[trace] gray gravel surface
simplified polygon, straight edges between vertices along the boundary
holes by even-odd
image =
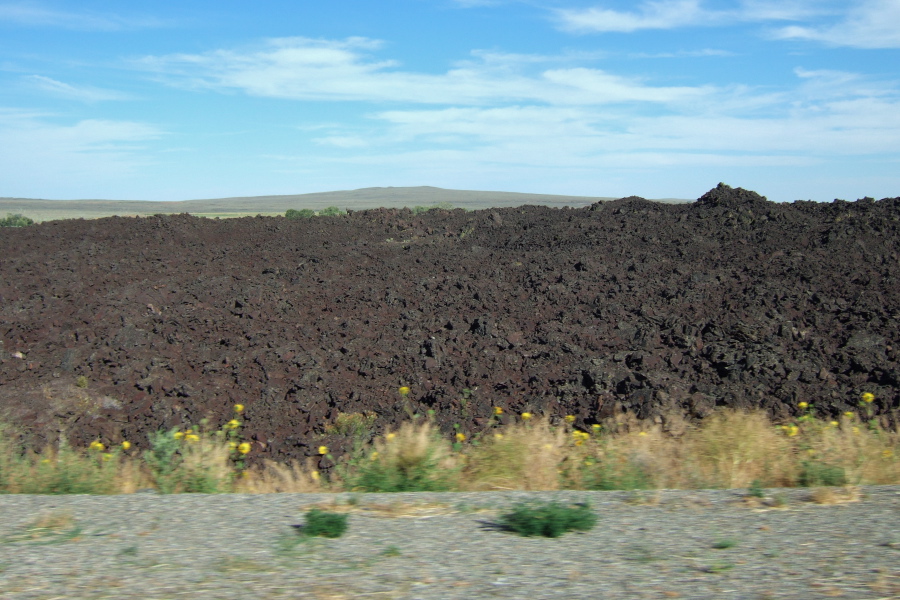
[[[551,598],[799,598],[900,599],[900,486],[875,486],[862,488],[856,501],[825,505],[811,502],[811,490],[768,490],[764,502],[748,502],[743,491],[417,493],[413,494],[128,495],[118,496],[0,496],[0,598],[41,600],[77,598],[152,599],[177,598],[324,599],[367,598],[436,600],[482,598],[536,599]],[[522,501],[589,502],[599,518],[595,529],[554,539],[518,537],[490,526],[506,509]],[[297,533],[304,511],[316,505],[349,513],[349,531],[339,539],[303,538]]]

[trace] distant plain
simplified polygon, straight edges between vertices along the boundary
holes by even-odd
[[[37,222],[79,218],[93,219],[114,216],[141,216],[188,213],[197,216],[213,218],[232,218],[260,215],[269,216],[282,215],[289,209],[311,209],[316,211],[333,206],[343,209],[362,210],[378,208],[429,207],[440,205],[471,210],[528,205],[583,207],[601,201],[613,200],[615,197],[593,197],[486,191],[452,190],[427,186],[413,187],[385,187],[291,195],[240,197],[163,202],[132,200],[55,200],[0,197],[0,215],[23,214]],[[658,199],[664,202],[688,202],[692,200]]]

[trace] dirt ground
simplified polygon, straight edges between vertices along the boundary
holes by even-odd
[[[776,418],[795,416],[804,400],[822,417],[861,409],[860,393],[874,393],[873,413],[895,427],[900,413],[898,330],[900,326],[899,198],[850,202],[776,204],[753,192],[720,185],[692,204],[660,204],[633,197],[574,209],[528,206],[477,211],[381,209],[303,220],[268,217],[210,220],[185,215],[62,221],[0,231],[0,405],[5,420],[24,426],[37,448],[63,434],[75,445],[129,439],[140,449],[151,431],[197,422],[207,415],[216,426],[230,419],[233,403],[246,404],[244,434],[255,442],[251,457],[283,460],[312,456],[326,443],[337,457],[350,443],[334,428],[339,413],[374,413],[376,432],[428,410],[445,433],[477,430],[499,405],[505,418],[526,411],[558,417],[571,413],[582,428],[626,412],[662,423],[678,413],[700,420],[716,407],[761,408]],[[400,385],[412,388],[406,400],[397,393]]]

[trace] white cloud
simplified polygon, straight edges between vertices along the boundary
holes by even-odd
[[[162,131],[151,125],[137,122],[88,119],[65,125],[55,123],[52,115],[0,108],[0,180],[7,182],[44,182],[28,189],[39,189],[43,186],[66,185],[70,191],[82,187],[93,189],[107,180],[127,177],[147,162],[141,155],[147,143],[164,135]],[[16,190],[10,189],[6,193],[15,194]]]
[[[128,96],[119,92],[88,86],[75,86],[46,77],[39,75],[30,75],[25,78],[32,86],[49,94],[69,99],[77,100],[85,102],[91,102],[115,100],[126,100]]]
[[[621,11],[598,7],[556,10],[556,19],[563,30],[579,33],[630,32],[651,29],[672,29],[690,26],[710,26],[740,22],[754,22],[776,20],[795,20],[818,14],[824,10],[813,0],[800,0],[776,2],[769,0],[743,0],[736,9],[716,10],[704,7],[702,0],[654,0],[641,3],[635,11]]]
[[[709,92],[708,88],[651,86],[637,79],[618,76],[597,69],[581,68],[561,68],[532,72],[528,68],[554,59],[544,57],[473,52],[474,59],[460,63],[443,74],[429,74],[402,70],[396,61],[371,59],[365,52],[379,48],[380,42],[361,38],[333,41],[302,38],[281,38],[268,41],[262,49],[243,51],[221,50],[198,55],[173,55],[144,58],[137,63],[178,85],[217,90],[237,89],[254,96],[308,100],[331,100],[475,105],[502,102],[534,102],[556,104],[599,104],[623,102],[667,103],[694,99]]]
[[[689,25],[702,24],[710,20],[712,16],[709,12],[701,9],[699,0],[664,0],[642,3],[637,12],[625,12],[602,8],[566,9],[558,11],[557,16],[563,29],[576,32],[631,32],[643,29],[669,29]]]
[[[41,4],[32,2],[0,3],[0,22],[5,22],[28,26],[53,27],[67,29],[93,31],[115,31],[151,27],[158,27],[165,24],[162,20],[150,17],[128,17],[111,14],[101,14],[86,12],[71,12],[55,10],[43,7]]]
[[[822,42],[829,45],[862,48],[900,48],[900,0],[864,0],[860,2],[851,2],[849,8],[842,21],[828,26],[793,26],[781,28],[773,33],[774,37],[782,39],[798,39]]]

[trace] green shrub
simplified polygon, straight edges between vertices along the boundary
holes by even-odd
[[[303,219],[310,218],[315,216],[315,212],[311,209],[302,209],[298,210],[292,209],[288,209],[285,214],[285,217],[289,219]]]
[[[348,527],[347,523],[348,515],[323,511],[317,509],[313,509],[306,513],[306,522],[300,533],[306,536],[318,536],[330,538],[337,538],[343,535]]]
[[[0,220],[0,227],[20,227],[29,226],[34,224],[33,220],[20,214],[8,214],[6,218]]]
[[[842,486],[848,483],[845,470],[840,467],[816,461],[804,461],[801,466],[801,470],[798,482],[801,487],[833,486]]]
[[[319,211],[318,216],[337,216],[345,214],[346,211],[335,206],[331,206],[326,208]]]
[[[554,538],[573,530],[585,531],[593,528],[596,523],[597,518],[587,503],[578,503],[573,506],[566,506],[554,502],[541,505],[521,504],[511,512],[502,515],[498,524],[503,529],[524,536],[541,536]]]

